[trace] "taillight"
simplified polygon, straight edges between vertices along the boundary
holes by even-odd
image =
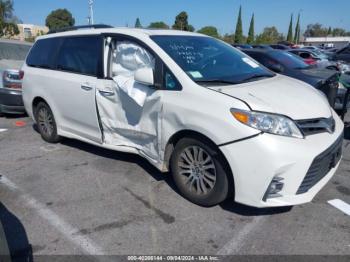
[[[24,76],[24,71],[20,70],[19,73],[19,79],[22,80],[23,80]]]

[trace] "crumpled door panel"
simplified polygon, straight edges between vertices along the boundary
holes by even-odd
[[[104,136],[104,143],[116,146],[126,146],[138,149],[139,151],[155,161],[159,161],[159,149],[162,104],[161,97],[161,92],[155,90],[134,81],[134,73],[137,69],[145,67],[150,67],[154,69],[154,61],[148,52],[141,47],[133,43],[126,41],[117,42],[112,64],[113,80],[108,80],[101,82],[101,86],[97,87],[96,100]]]

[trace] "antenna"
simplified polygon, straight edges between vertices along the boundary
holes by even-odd
[[[94,17],[93,8],[93,2],[95,1],[91,0],[88,0],[89,8],[89,12],[88,21],[89,25],[95,24],[94,23],[94,19],[93,15]]]

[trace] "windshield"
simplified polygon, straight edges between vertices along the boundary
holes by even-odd
[[[258,80],[259,78],[270,77],[275,75],[250,58],[229,45],[215,39],[209,37],[193,36],[153,36],[152,38],[187,74],[194,82],[207,84],[211,83],[216,84],[236,84],[245,82]]]
[[[306,69],[310,67],[309,65],[305,63],[302,59],[295,55],[288,52],[284,52],[280,51],[281,52],[272,52],[271,55],[273,58],[286,67],[292,69]]]

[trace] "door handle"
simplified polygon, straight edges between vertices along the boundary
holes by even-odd
[[[104,91],[99,90],[100,95],[105,96],[103,97],[107,97],[114,96],[115,93],[114,92]]]
[[[81,89],[85,90],[86,91],[90,91],[94,88],[93,87],[86,83],[81,85]]]

